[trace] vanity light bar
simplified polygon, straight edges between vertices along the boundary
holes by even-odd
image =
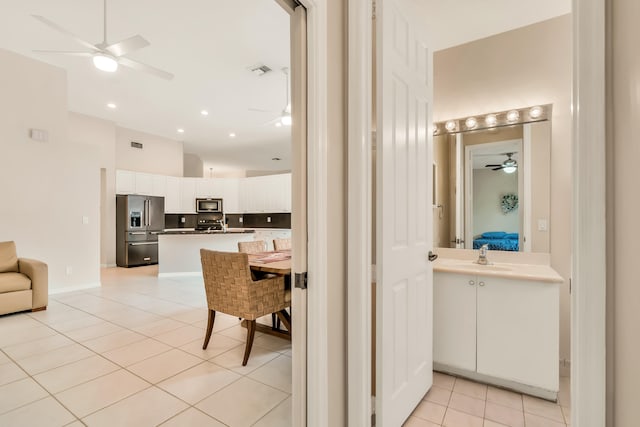
[[[548,120],[550,119],[552,110],[552,104],[546,104],[497,112],[438,122],[433,123],[433,135],[450,134],[475,130],[484,130],[494,128]]]

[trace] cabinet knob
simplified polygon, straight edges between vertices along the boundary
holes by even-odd
[[[473,286],[475,285],[475,281],[473,280],[469,280],[469,285]]]
[[[485,282],[481,281],[479,282],[479,286],[485,286]]]

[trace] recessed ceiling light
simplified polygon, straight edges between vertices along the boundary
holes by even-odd
[[[235,138],[236,136],[236,134],[232,132],[230,134],[229,132],[229,137],[231,138]]]
[[[180,128],[178,128],[177,131],[179,133],[184,133],[185,131],[184,129]]]
[[[207,110],[202,110],[201,113],[203,116],[207,116],[209,114]]]
[[[115,109],[117,107],[116,104],[112,103],[109,103],[108,102],[107,107],[111,109]]]
[[[283,124],[279,121],[275,123],[276,128],[277,127],[281,127],[282,125]]]

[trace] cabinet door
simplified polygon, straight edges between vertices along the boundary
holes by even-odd
[[[159,197],[166,197],[166,181],[167,177],[163,175],[152,175],[152,191],[151,195]]]
[[[434,316],[434,327],[433,358],[434,362],[471,371],[476,371],[476,295],[477,281],[474,275],[434,273],[434,294],[433,298]]]
[[[196,186],[197,178],[182,178],[181,183],[181,192],[180,213],[195,213],[196,211],[195,205],[196,191]]]
[[[226,213],[241,213],[240,202],[240,196],[239,179],[235,178],[226,178],[219,180],[222,187],[223,208]]]
[[[197,197],[210,198],[219,196],[219,194],[216,194],[215,187],[215,183],[214,179],[204,178],[197,178],[195,181],[195,196]]]
[[[477,305],[477,372],[550,390],[558,390],[559,374],[559,289],[557,284],[513,280],[491,277],[479,277]]]
[[[165,213],[180,213],[181,205],[181,178],[177,177],[172,177],[168,176],[166,179]]]
[[[146,196],[152,195],[153,189],[153,180],[151,174],[143,173],[137,172],[139,173],[135,173],[135,194],[144,195],[148,195]]]
[[[124,170],[116,170],[116,194],[135,194],[135,172]]]

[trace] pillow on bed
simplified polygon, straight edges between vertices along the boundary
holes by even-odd
[[[518,240],[519,238],[519,234],[517,233],[508,233],[503,237],[507,239],[511,239]]]
[[[498,231],[495,232],[488,232],[482,233],[482,237],[486,239],[501,239],[505,238],[506,234],[506,232]]]

